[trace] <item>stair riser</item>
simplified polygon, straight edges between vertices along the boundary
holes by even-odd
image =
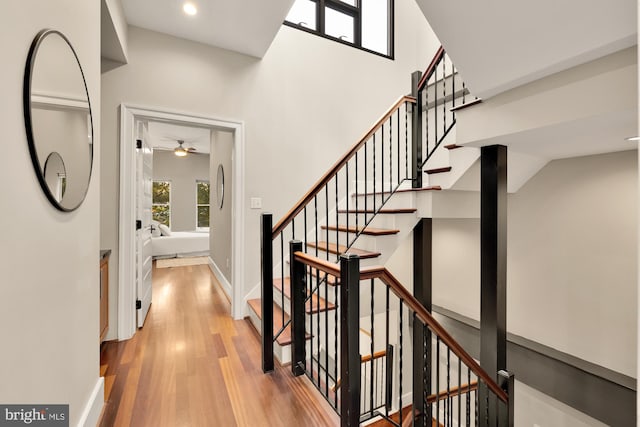
[[[340,224],[347,225],[347,216],[348,218],[348,226],[355,226],[357,217],[357,225],[360,227],[367,223],[364,221],[370,221],[368,225],[370,227],[384,229],[396,229],[396,215],[384,214],[375,215],[368,213],[365,220],[365,214],[342,214],[339,218]],[[335,226],[335,219],[329,223]]]
[[[290,299],[286,296],[284,296],[284,306],[283,304],[282,293],[278,289],[274,288],[274,295],[273,293],[274,302],[284,310],[284,312],[290,315],[291,313],[291,303]],[[335,305],[335,291],[334,286],[328,284],[328,302]],[[321,286],[321,297],[325,299],[325,292],[324,283]],[[331,310],[325,310],[328,311],[333,311]],[[307,317],[310,315],[308,313]]]
[[[384,200],[388,200],[384,205],[384,209],[411,208],[415,207],[413,204],[412,192],[402,192],[393,194],[393,197],[389,198],[389,194],[384,194]],[[381,194],[374,195],[370,194],[366,196],[362,195],[352,196],[350,202],[351,203],[349,207],[355,209],[355,200],[358,199],[358,209],[365,209],[365,198],[368,209],[379,208],[383,199]],[[374,197],[375,199],[375,206],[374,203]]]

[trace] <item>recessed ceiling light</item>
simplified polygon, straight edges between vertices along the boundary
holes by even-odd
[[[634,137],[629,137],[625,138],[625,140],[630,141],[640,141],[640,136],[632,136]]]
[[[190,2],[186,2],[188,3],[184,3],[183,7],[183,11],[188,15],[193,16],[197,14],[197,10],[196,6],[192,3]]]

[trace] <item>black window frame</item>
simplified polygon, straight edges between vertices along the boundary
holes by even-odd
[[[388,54],[386,54],[369,49],[362,46],[362,13],[361,0],[355,0],[355,7],[339,0],[308,0],[316,3],[316,9],[315,14],[316,20],[314,29],[305,26],[300,23],[295,23],[285,20],[282,24],[294,28],[346,45],[389,59],[394,60],[395,51],[394,47],[395,36],[394,32],[395,26],[395,16],[394,12],[395,8],[395,0],[388,0],[387,29],[388,38],[387,43]],[[338,38],[325,33],[325,8],[329,8],[354,18],[354,43]]]

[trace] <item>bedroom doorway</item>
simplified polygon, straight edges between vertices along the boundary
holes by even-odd
[[[219,246],[214,252],[213,237],[209,241],[209,267],[223,285],[231,301],[233,318],[241,318],[243,313],[241,296],[244,271],[243,235],[244,225],[244,188],[243,184],[244,136],[243,122],[225,120],[147,108],[140,108],[121,104],[120,109],[120,207],[118,305],[118,340],[124,340],[132,337],[137,329],[136,314],[136,219],[136,182],[140,167],[136,159],[136,122],[146,122],[148,127],[177,126],[199,130],[206,133],[211,154],[208,160],[208,179],[194,179],[192,194],[196,204],[189,219],[193,221],[193,228],[202,232],[209,226],[218,228],[222,234],[229,233],[221,238],[228,242],[228,249],[220,251]],[[197,157],[198,146],[187,137],[180,137],[168,143],[172,146],[163,148],[168,156],[176,156],[183,148],[187,156]],[[176,214],[168,211],[170,224],[178,225]],[[187,246],[186,254],[199,252],[194,246]],[[156,217],[163,212],[164,206],[156,206]],[[168,186],[175,185],[167,178]],[[174,202],[169,209],[176,209]],[[200,152],[207,151],[201,146]]]

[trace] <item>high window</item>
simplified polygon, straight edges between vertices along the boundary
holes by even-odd
[[[171,181],[153,181],[152,194],[152,219],[169,227],[171,226]]]
[[[197,229],[209,229],[210,207],[210,186],[209,181],[196,181],[197,201],[196,211],[197,219]]]
[[[374,53],[393,58],[393,14],[394,0],[296,0],[286,19],[285,24],[309,32]]]

